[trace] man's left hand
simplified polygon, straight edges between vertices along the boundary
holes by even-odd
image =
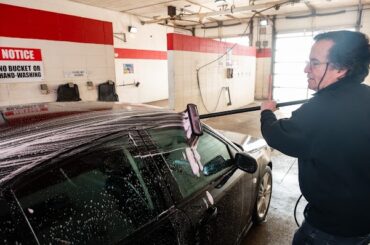
[[[272,100],[270,100],[262,102],[261,107],[261,111],[268,110],[274,111],[273,112],[277,110],[276,103],[277,105],[276,101]]]

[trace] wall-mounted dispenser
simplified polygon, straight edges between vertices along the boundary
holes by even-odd
[[[118,86],[132,86],[130,85],[137,87],[139,87],[140,83],[139,81],[135,81],[134,79],[133,83],[126,83],[128,84],[122,83],[123,84]]]
[[[115,88],[115,84],[113,81],[109,80],[104,83],[98,85],[98,100],[101,101],[119,101],[118,94],[117,96]]]
[[[63,101],[81,101],[79,93],[78,85],[70,82],[70,83],[63,84],[58,86],[57,95],[57,100],[58,102]]]
[[[226,75],[226,77],[230,79],[231,78],[233,78],[233,68],[227,68]]]
[[[92,81],[87,81],[86,83],[88,90],[90,90],[94,89],[94,85]]]
[[[49,94],[50,90],[49,92],[48,85],[46,84],[40,84],[41,93],[44,94]]]
[[[137,27],[132,26],[128,26],[128,31],[131,33],[137,33],[138,31]]]

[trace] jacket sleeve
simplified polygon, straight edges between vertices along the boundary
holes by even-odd
[[[309,155],[310,147],[310,139],[307,134],[308,130],[305,126],[306,126],[307,122],[302,114],[297,111],[293,112],[291,118],[277,120],[276,116],[274,114],[271,110],[265,110],[261,112],[261,131],[264,138],[269,145],[285,154],[293,157],[304,158]]]

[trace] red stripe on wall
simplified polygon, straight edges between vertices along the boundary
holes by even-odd
[[[1,20],[0,29],[0,36],[8,37],[38,39],[58,41],[64,41],[101,44],[113,45],[113,30],[111,22],[97,20],[75,16],[27,8],[4,4],[0,4],[0,12]]]
[[[218,53],[222,54],[234,45],[233,43],[222,42],[211,39],[206,38],[202,38],[184,35],[173,33],[167,33],[167,50],[187,51],[209,53]],[[239,45],[237,45],[233,48],[232,53],[233,55],[256,56],[256,50],[254,47],[250,47]]]
[[[271,48],[266,48],[262,49],[257,49],[256,57],[259,58],[270,58],[272,57],[272,53]]]
[[[41,52],[41,50],[39,49],[19,48],[9,47],[0,47],[0,61],[42,61]]]
[[[131,59],[148,59],[163,60],[167,60],[167,52],[163,51],[142,50],[134,49],[128,49],[116,48],[114,49],[115,53],[115,58],[119,58],[124,59],[122,58]]]

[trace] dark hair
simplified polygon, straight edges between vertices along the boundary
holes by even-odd
[[[333,31],[316,35],[314,38],[315,41],[326,40],[332,40],[334,43],[333,47],[330,49],[328,57],[330,63],[335,67],[339,69],[342,68],[348,69],[348,72],[346,73],[346,77],[354,81],[352,82],[362,82],[369,73],[370,55],[370,48],[369,41],[368,37],[364,34],[359,32],[347,31]]]

